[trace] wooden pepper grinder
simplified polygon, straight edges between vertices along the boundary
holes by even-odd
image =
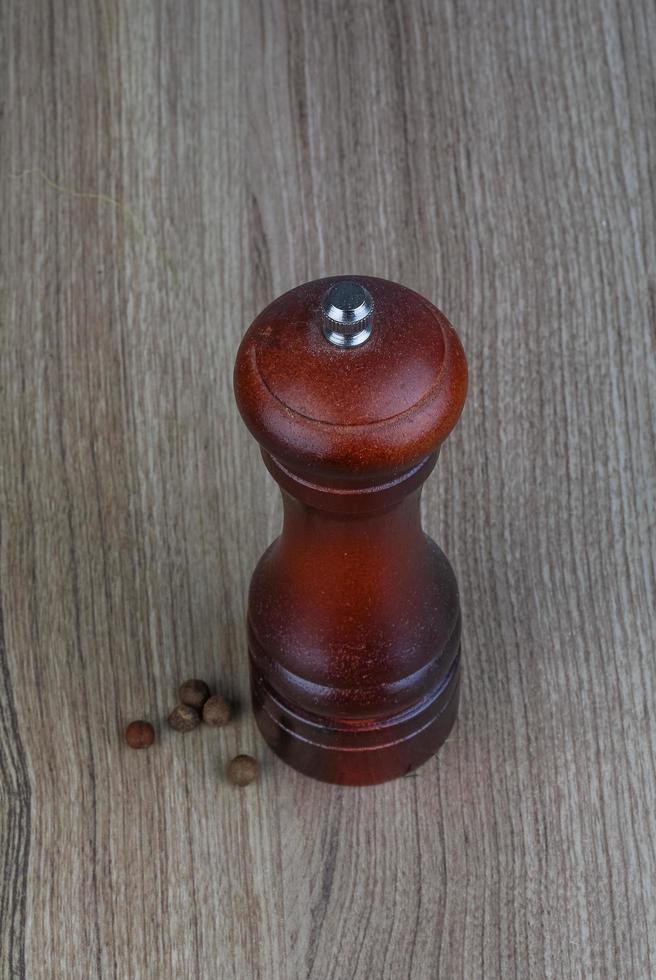
[[[444,554],[421,529],[420,489],[436,463],[439,449],[459,417],[466,396],[467,365],[459,339],[444,315],[420,295],[398,284],[372,277],[338,277],[309,282],[280,296],[257,317],[240,344],[235,370],[235,395],[245,423],[260,445],[265,465],[281,487],[284,505],[283,531],[263,555],[252,577],[248,608],[248,636],[254,710],[261,733],[277,754],[300,772],[331,783],[370,785],[404,775],[431,757],[446,738],[455,720],[459,694],[460,610],[456,579]]]

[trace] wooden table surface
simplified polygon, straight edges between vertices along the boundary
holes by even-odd
[[[174,0],[8,0],[2,11],[0,463],[0,954],[3,978],[315,978],[653,978],[656,974],[655,367],[653,346],[655,266],[656,8],[651,2],[318,2]],[[280,525],[279,497],[234,409],[230,375],[239,338],[255,314],[278,293],[308,278],[350,271],[393,278],[432,298],[457,325],[472,368],[468,406],[423,496],[426,527],[448,553],[459,576],[464,614],[464,686],[459,723],[441,754],[413,776],[371,789],[342,789],[308,781],[280,764],[257,737],[249,709],[243,609],[250,572]],[[241,706],[228,730],[175,735],[163,723],[186,676],[204,677]],[[262,760],[261,781],[241,792],[226,784],[224,765],[239,750]],[[152,718],[158,725],[157,746],[140,754],[125,747],[121,730],[134,717]]]

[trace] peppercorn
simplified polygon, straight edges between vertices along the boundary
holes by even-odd
[[[168,717],[168,723],[170,727],[179,732],[187,732],[196,728],[200,723],[200,717],[198,712],[192,706],[181,704],[175,707]]]
[[[125,739],[128,745],[134,749],[142,749],[150,747],[153,744],[155,736],[154,728],[150,722],[142,720],[135,720],[128,725],[125,731]]]
[[[256,759],[245,754],[241,754],[234,758],[228,765],[227,773],[229,781],[235,785],[240,786],[246,786],[255,780],[258,774],[259,765]]]
[[[199,710],[203,707],[209,696],[209,690],[208,686],[204,681],[196,679],[189,679],[182,684],[179,689],[179,698],[181,703]]]
[[[231,713],[231,709],[229,704],[223,696],[219,695],[212,695],[205,703],[202,710],[202,718],[205,723],[214,727],[221,727],[227,724],[230,719]]]

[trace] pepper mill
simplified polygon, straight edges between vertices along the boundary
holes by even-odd
[[[329,782],[354,785],[374,784],[404,775],[431,757],[445,740],[455,720],[459,697],[461,620],[457,582],[446,556],[421,528],[420,503],[421,487],[435,465],[440,447],[460,416],[466,394],[468,366],[455,330],[437,308],[414,291],[384,279],[360,276],[319,279],[284,293],[259,314],[243,338],[236,360],[234,381],[237,404],[247,427],[260,445],[264,463],[282,490],[284,510],[283,531],[261,558],[251,580],[247,621],[253,707],[261,734],[278,755],[301,773]]]

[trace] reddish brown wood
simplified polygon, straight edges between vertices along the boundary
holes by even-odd
[[[284,504],[283,531],[261,558],[251,581],[248,617],[253,702],[258,725],[268,743],[288,764],[313,777],[342,784],[370,784],[401,776],[429,758],[446,738],[456,716],[459,682],[460,612],[456,580],[445,556],[421,529],[419,504],[422,486],[463,407],[467,383],[466,361],[457,335],[442,313],[421,296],[402,286],[380,279],[356,277],[374,297],[373,335],[354,350],[334,347],[322,334],[321,300],[336,278],[306,283],[278,298],[257,317],[242,341],[235,369],[235,393],[244,421],[261,446],[265,464],[280,485]]]

